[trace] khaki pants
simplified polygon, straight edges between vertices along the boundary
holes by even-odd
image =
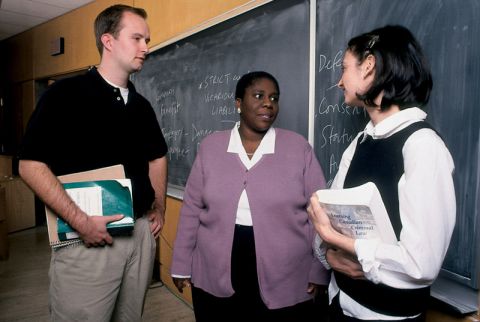
[[[151,280],[155,255],[156,243],[150,231],[148,220],[144,218],[140,218],[136,221],[133,236],[115,236],[112,246],[86,248],[83,244],[63,248],[52,252],[51,264],[49,273],[50,281],[50,287],[49,292],[51,317],[53,322],[62,321],[124,321],[133,322],[141,320],[146,292]]]

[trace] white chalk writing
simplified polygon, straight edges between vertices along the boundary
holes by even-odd
[[[183,136],[189,135],[186,132],[185,134],[183,129],[177,129],[169,130],[162,128],[162,132],[166,141],[176,141],[178,140]]]
[[[173,115],[177,114],[179,112],[180,108],[181,105],[179,103],[175,102],[174,102],[169,105],[161,104],[159,108],[160,110],[160,115],[163,116],[168,114]]]
[[[323,97],[318,107],[318,114],[323,115],[321,114],[335,113],[339,113],[347,115],[353,115],[360,114],[362,113],[362,109],[358,107],[354,107],[347,105],[344,101],[340,104],[337,103],[333,104],[329,104],[326,97]]]
[[[321,134],[321,148],[325,147],[328,144],[332,144],[336,143],[339,144],[343,144],[348,143],[352,141],[354,137],[354,135],[349,133],[344,129],[339,133],[335,132],[336,130],[333,125],[327,125],[322,129]]]
[[[190,152],[188,148],[174,147],[169,147],[168,155],[170,160],[174,160],[172,159],[178,160],[186,157],[189,153]]]
[[[232,92],[219,92],[217,93],[208,93],[204,95],[205,102],[219,101],[224,100],[234,100],[234,93]]]
[[[170,96],[173,96],[175,93],[175,89],[171,88],[162,92],[158,95],[158,100],[160,100]]]
[[[211,113],[211,115],[220,115],[225,116],[235,114],[235,108],[232,103],[232,105],[230,106],[225,105],[221,106],[212,106]]]
[[[204,80],[199,83],[198,88],[199,90],[203,90],[209,87],[210,86],[227,84],[228,85],[230,81],[237,81],[240,79],[240,75],[232,75],[231,73],[228,73],[224,74],[214,74],[205,76]]]
[[[193,123],[192,126],[192,142],[196,141],[194,140],[199,140],[213,132],[213,130],[209,129],[197,129],[195,125]]]
[[[333,59],[328,59],[326,55],[322,54],[320,54],[318,63],[319,65],[318,72],[320,72],[324,70],[331,70],[335,71],[335,69],[342,66],[342,63],[343,51],[341,50],[336,53],[336,54]]]

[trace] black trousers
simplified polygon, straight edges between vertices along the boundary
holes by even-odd
[[[362,320],[354,318],[344,315],[339,303],[339,295],[337,294],[332,301],[329,310],[330,322],[360,322],[364,321],[373,322],[381,322],[385,320]],[[425,322],[425,314],[421,314],[420,316],[411,319],[395,320],[395,322]]]
[[[231,275],[233,288],[236,292],[233,296],[226,298],[222,298],[214,296],[192,285],[192,294],[195,317],[197,322],[234,322],[239,321],[286,322],[319,321],[320,319],[315,313],[313,301],[308,301],[289,307],[272,310],[268,309],[262,301],[259,289],[256,267],[256,260],[253,227],[236,225],[232,250],[232,270]]]

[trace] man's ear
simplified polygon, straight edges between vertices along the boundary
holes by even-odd
[[[113,35],[109,34],[110,33],[106,33],[101,36],[101,41],[103,45],[105,50],[111,51],[112,49],[112,45]]]

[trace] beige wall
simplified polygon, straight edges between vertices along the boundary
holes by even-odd
[[[151,36],[151,47],[153,47],[206,21],[231,10],[241,5],[253,1],[243,0],[211,0],[207,1],[197,0],[165,0],[161,1],[151,0],[134,0],[135,6],[141,7],[145,9],[149,15],[148,22],[150,26]]]
[[[96,15],[105,8],[116,3],[121,3],[133,5],[133,0],[128,1],[108,0],[99,0],[54,19],[33,29],[34,37],[34,74],[37,79],[53,75],[61,74],[87,68],[89,66],[99,64],[99,55],[95,45],[95,39],[93,33],[93,25]],[[61,55],[55,56],[50,56],[50,42],[59,37],[64,37],[65,45],[65,53]]]

